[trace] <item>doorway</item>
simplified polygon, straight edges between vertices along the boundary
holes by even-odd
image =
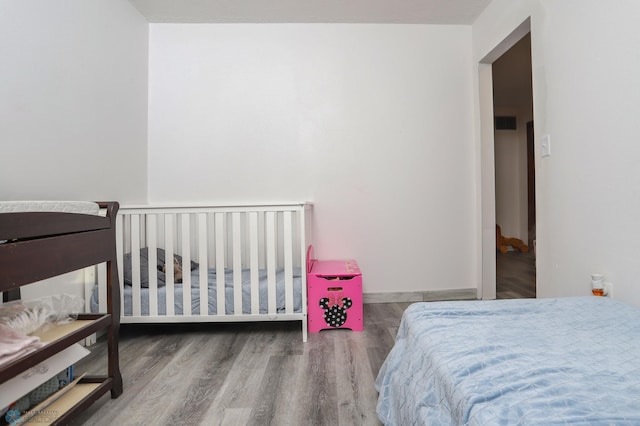
[[[535,273],[535,251],[532,246],[535,239],[535,169],[533,147],[533,115],[531,57],[531,40],[529,32],[495,61],[492,65],[493,87],[493,105],[495,118],[494,150],[495,160],[495,174],[496,230],[501,232],[502,238],[496,247],[496,299],[519,298],[536,298]]]
[[[481,123],[482,264],[482,287],[480,293],[482,299],[535,297],[535,174],[533,128],[533,104],[530,21],[528,18],[479,63]],[[504,254],[497,248],[497,225],[501,226],[502,236],[516,240],[522,244],[509,245]],[[511,288],[500,288],[504,282]]]

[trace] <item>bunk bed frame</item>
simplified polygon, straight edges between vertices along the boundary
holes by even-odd
[[[105,216],[72,213],[48,212],[0,213],[0,250],[0,288],[5,302],[19,297],[19,288],[38,281],[105,262],[107,271],[107,298],[106,313],[90,314],[79,314],[78,319],[69,324],[48,330],[42,340],[48,344],[24,356],[0,366],[0,384],[12,379],[66,348],[101,330],[105,330],[108,342],[108,374],[104,376],[85,376],[74,388],[74,392],[68,392],[54,403],[64,408],[48,407],[58,413],[51,424],[65,424],[76,414],[87,407],[107,392],[111,393],[111,398],[116,398],[123,393],[122,379],[119,367],[118,346],[120,312],[118,275],[116,261],[116,245],[115,240],[116,218],[119,207],[118,202],[100,202],[99,207],[106,210]]]

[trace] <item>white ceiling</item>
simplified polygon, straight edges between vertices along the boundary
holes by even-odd
[[[451,24],[470,25],[492,0],[129,0],[150,22],[159,23],[335,23],[398,23],[421,24]]]

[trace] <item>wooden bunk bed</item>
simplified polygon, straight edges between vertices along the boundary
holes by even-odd
[[[69,272],[106,262],[107,270],[107,296],[106,313],[79,314],[77,320],[62,326],[54,326],[40,336],[45,345],[21,357],[0,365],[0,385],[20,375],[35,366],[96,332],[105,330],[108,341],[108,372],[106,376],[87,376],[47,408],[49,413],[56,412],[55,418],[48,418],[47,424],[67,424],[73,415],[86,408],[109,391],[113,399],[122,394],[123,388],[118,356],[118,344],[120,312],[118,276],[116,262],[116,246],[115,239],[116,217],[119,207],[117,202],[97,203],[106,212],[106,216],[61,212],[44,212],[0,213],[0,288],[5,302],[18,296],[20,287]],[[36,417],[30,420],[41,425],[42,421]]]

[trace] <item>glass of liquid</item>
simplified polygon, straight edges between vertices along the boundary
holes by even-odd
[[[606,295],[604,283],[604,276],[601,274],[592,274],[591,277],[592,294],[595,296],[604,296]]]

